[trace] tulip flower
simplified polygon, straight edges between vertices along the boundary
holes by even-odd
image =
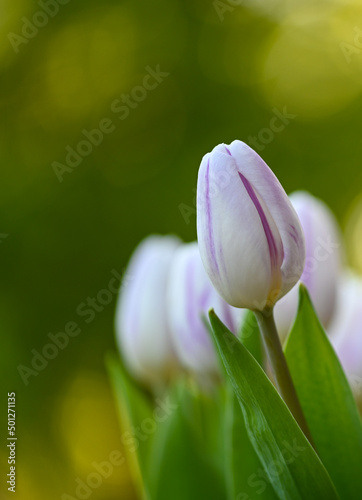
[[[212,152],[204,156],[199,170],[197,192],[197,229],[200,252],[205,269],[216,289],[231,306],[252,309],[256,314],[273,375],[280,393],[306,435],[310,435],[283,352],[274,321],[273,310],[275,303],[289,291],[299,280],[304,267],[305,255],[305,244],[302,229],[297,215],[289,199],[277,178],[257,153],[241,141],[234,141],[229,145],[221,144],[214,148]]]
[[[298,281],[303,270],[305,254],[304,238],[298,217],[289,199],[277,178],[257,153],[241,141],[234,141],[229,146],[222,144],[214,148],[212,152],[204,156],[199,170],[197,192],[197,229],[200,252],[206,271],[215,287],[226,302],[236,307],[262,311],[265,307],[269,307],[288,292]]]
[[[329,331],[332,343],[355,392],[356,396],[362,399],[362,276],[348,272],[343,277],[340,287],[338,297],[336,314],[330,326]]]
[[[226,303],[215,290],[205,271],[201,260],[197,242],[180,246],[176,251],[171,268],[168,295],[168,302],[169,320],[177,356],[184,367],[194,373],[207,376],[219,373],[219,368],[211,339],[202,319],[202,314],[207,315],[209,308],[214,308],[216,312],[233,333],[237,333],[237,329],[240,327],[242,312]]]
[[[131,259],[126,272],[127,284],[121,289],[116,314],[116,327],[117,339],[120,351],[129,370],[137,379],[150,384],[162,383],[169,375],[176,364],[167,316],[166,303],[166,297],[170,266],[176,250],[180,243],[178,238],[171,236],[150,236],[139,244]]]
[[[304,232],[306,245],[306,260],[301,280],[307,288],[322,324],[327,327],[330,322],[336,306],[337,290],[339,283],[342,257],[341,252],[341,237],[337,222],[333,214],[325,203],[306,192],[295,192],[289,197],[298,215]],[[275,310],[275,318],[279,333],[283,337],[288,333],[296,316],[298,306],[299,286],[295,286],[290,292],[277,303]]]

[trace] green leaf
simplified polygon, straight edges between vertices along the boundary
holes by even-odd
[[[251,499],[256,497],[260,500],[274,500],[278,498],[272,487],[259,458],[252,445],[247,431],[243,414],[237,399],[230,384],[228,384],[228,392],[226,401],[225,422],[225,457],[226,455],[225,471],[227,486],[229,500],[243,500]]]
[[[245,423],[249,438],[279,499],[288,500],[299,499],[331,500],[339,498],[325,468],[292,416],[289,410],[259,365],[245,347],[239,342],[219,319],[212,310],[209,315],[213,330],[215,343],[244,415]]]
[[[338,491],[341,498],[350,500],[362,498],[362,431],[361,420],[351,390],[338,359],[317,317],[305,286],[300,286],[300,300],[297,318],[287,342],[285,350],[287,360],[304,413],[318,452],[330,475]]]
[[[225,500],[225,489],[221,472],[216,466],[209,452],[209,448],[200,439],[200,433],[196,431],[194,412],[200,404],[184,385],[180,385],[171,392],[170,399],[177,407],[160,428],[155,437],[151,460],[150,476],[156,479],[153,489],[152,500],[199,500],[203,498],[211,498],[217,500]],[[215,428],[216,432],[221,430]]]
[[[117,405],[123,432],[122,439],[135,486],[139,490],[140,494],[143,498],[151,498],[149,494],[150,487],[145,480],[147,477],[150,449],[152,444],[152,436],[147,436],[149,439],[141,440],[134,436],[134,429],[139,428],[141,423],[152,417],[152,406],[145,394],[129,377],[121,363],[119,357],[109,353],[106,358],[106,363],[113,391]]]
[[[225,412],[225,473],[227,483],[228,495],[229,500],[236,500],[250,499],[256,497],[260,500],[275,500],[277,497],[270,483],[265,477],[265,471],[250,441],[247,431],[243,414],[230,382],[227,381]],[[244,345],[259,363],[262,363],[261,337],[258,325],[254,314],[250,311],[248,311],[243,322],[240,334],[240,339]]]

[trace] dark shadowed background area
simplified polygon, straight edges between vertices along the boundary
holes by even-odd
[[[195,191],[198,166],[203,155],[220,142],[228,143],[237,138],[252,144],[278,176],[287,192],[305,188],[330,204],[346,232],[350,263],[361,270],[362,211],[359,197],[362,191],[362,5],[360,1],[254,0],[234,1],[169,0],[139,1],[51,0],[0,0],[0,157],[2,166],[0,184],[0,246],[1,268],[0,310],[2,339],[1,346],[0,435],[5,436],[7,392],[16,391],[17,459],[17,499],[22,500],[57,499],[65,493],[75,496],[77,478],[84,480],[114,450],[122,450],[118,420],[104,364],[105,352],[115,349],[113,323],[116,295],[105,292],[112,277],[122,275],[133,248],[147,233],[177,233],[187,241],[195,240]],[[121,465],[92,494],[91,499],[135,499],[126,463]],[[6,442],[2,439],[0,449],[1,471],[0,498],[10,498],[2,477],[7,468]],[[66,330],[73,334],[62,348],[46,347],[53,342],[49,336]],[[95,299],[92,306],[86,304],[89,297]],[[37,355],[45,350],[48,360]]]

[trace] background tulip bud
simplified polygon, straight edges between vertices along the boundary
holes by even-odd
[[[347,375],[350,381],[356,396],[362,399],[362,277],[351,272],[349,272],[344,275],[339,289],[336,313],[330,326],[329,331],[332,343]]]
[[[210,374],[219,373],[219,367],[213,343],[207,330],[202,320],[202,313],[206,316],[210,308],[214,308],[216,313],[232,332],[236,333],[240,325],[243,312],[232,307],[223,300],[214,288],[205,271],[201,260],[197,242],[183,245],[177,249],[171,268],[168,295],[168,303],[169,319],[176,352],[183,366],[193,372],[201,374]]]
[[[333,315],[335,308],[341,268],[341,254],[342,242],[338,224],[332,212],[325,203],[306,192],[299,191],[290,195],[290,199],[299,217],[305,235],[306,251],[305,265],[301,280],[307,288],[322,324],[327,327]],[[288,333],[296,316],[298,307],[299,287],[295,286],[289,293],[278,302],[275,309],[275,318],[278,330],[282,337]]]
[[[200,252],[206,271],[215,287],[223,298],[230,304],[236,307],[262,311],[266,306],[270,307],[291,289],[299,279],[303,269],[305,253],[303,233],[297,216],[287,195],[276,177],[266,164],[255,151],[241,141],[235,141],[228,146],[221,144],[203,158],[199,171],[197,193],[197,229]]]
[[[139,244],[130,261],[126,273],[129,282],[121,290],[116,315],[116,330],[118,344],[126,365],[133,375],[144,382],[157,383],[166,378],[176,365],[167,317],[166,304],[166,293],[170,266],[176,250],[180,243],[178,238],[170,236],[150,236]]]

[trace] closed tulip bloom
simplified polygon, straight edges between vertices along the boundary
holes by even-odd
[[[255,151],[241,141],[235,141],[228,145],[220,144],[203,158],[199,171],[197,193],[197,229],[200,252],[206,271],[218,292],[232,306],[260,311],[273,306],[276,301],[287,293],[298,281],[303,270],[305,254],[304,238],[298,217],[287,195],[275,175]]]
[[[299,217],[304,232],[306,245],[306,260],[301,280],[307,288],[322,324],[327,328],[335,309],[341,268],[342,254],[342,243],[338,224],[332,212],[325,203],[306,192],[299,191],[290,195],[290,199]],[[299,287],[296,286],[284,297],[278,303],[275,309],[275,317],[279,333],[283,336],[288,333],[296,316],[298,307]]]
[[[362,398],[362,277],[351,272],[344,275],[339,291],[336,314],[330,326],[329,331],[332,343],[345,371],[351,382],[352,387],[358,396]]]
[[[135,378],[150,384],[163,382],[173,370],[176,364],[167,316],[166,301],[167,285],[171,263],[176,250],[180,243],[178,238],[171,236],[150,236],[139,244],[131,258],[126,272],[127,282],[121,289],[116,314],[116,330],[118,345],[126,366]]]
[[[216,312],[234,334],[241,323],[242,310],[233,308],[223,300],[214,288],[205,271],[201,260],[197,243],[184,244],[177,249],[171,268],[168,295],[168,305],[169,319],[176,353],[184,367],[192,372],[206,375],[219,374],[219,368],[213,344],[202,320],[202,315],[206,316],[210,308],[214,308]]]

